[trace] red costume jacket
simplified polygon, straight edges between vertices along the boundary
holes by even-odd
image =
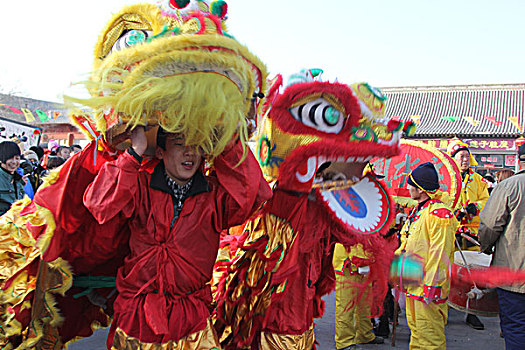
[[[271,191],[263,177],[259,166],[250,151],[244,161],[235,168],[242,156],[242,147],[238,142],[233,148],[215,159],[216,175],[207,177],[198,172],[194,176],[193,183],[178,219],[174,220],[174,205],[171,193],[165,179],[163,163],[159,163],[151,174],[143,168],[135,157],[127,152],[114,161],[106,163],[86,192],[83,202],[100,224],[117,222],[130,227],[129,253],[117,276],[117,287],[119,294],[115,303],[115,315],[108,343],[112,343],[112,335],[117,326],[127,334],[145,342],[160,343],[178,339],[203,329],[210,314],[211,293],[209,283],[219,244],[219,232],[231,226],[241,224],[266,200],[271,197]],[[106,236],[100,245],[111,244],[111,239]]]

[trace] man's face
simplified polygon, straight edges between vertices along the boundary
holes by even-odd
[[[201,153],[197,146],[186,146],[185,144],[184,137],[179,134],[168,134],[166,141],[166,148],[165,150],[157,146],[156,153],[157,158],[162,159],[164,163],[167,175],[180,185],[183,185],[189,182],[189,181],[200,167],[201,159]]]
[[[2,168],[3,168],[8,172],[12,174],[18,169],[20,162],[20,156],[17,155],[9,159],[4,163],[1,164]]]
[[[466,150],[461,150],[455,154],[454,159],[458,166],[462,172],[467,170],[469,168],[470,158],[470,153]]]
[[[417,202],[420,198],[421,200],[422,195],[421,194],[423,191],[418,188],[413,186],[409,184],[407,184],[407,188],[412,199],[416,200]]]
[[[58,154],[58,156],[59,156],[67,160],[68,159],[70,158],[71,150],[68,148],[61,148]]]

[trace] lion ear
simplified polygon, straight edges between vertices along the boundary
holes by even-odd
[[[273,105],[273,103],[279,92],[280,87],[283,86],[283,78],[281,74],[277,74],[273,79],[268,82],[269,87],[265,102],[264,101],[262,113],[264,115],[269,107],[269,106]]]

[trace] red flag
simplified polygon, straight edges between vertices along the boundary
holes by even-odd
[[[11,110],[15,113],[19,114],[23,114],[23,112],[18,109],[14,107],[3,104],[0,104],[0,106],[3,106],[9,108]]]
[[[495,116],[485,116],[485,120],[486,119],[497,126],[500,126],[502,123],[502,121],[497,120]]]

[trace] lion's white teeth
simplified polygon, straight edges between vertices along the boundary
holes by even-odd
[[[298,170],[296,173],[296,177],[300,183],[305,183],[311,180],[314,176],[317,170],[317,159],[314,155],[313,157],[308,158],[307,165],[307,170],[306,174],[301,174]]]

